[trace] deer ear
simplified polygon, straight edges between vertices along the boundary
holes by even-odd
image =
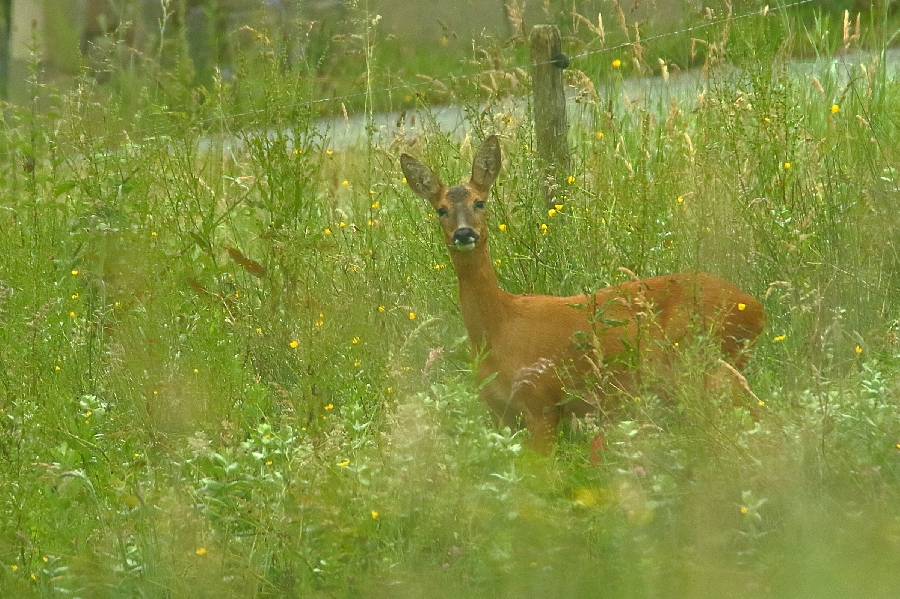
[[[418,196],[428,200],[433,203],[439,199],[443,186],[440,181],[431,169],[412,156],[404,153],[400,158],[401,167],[409,187]]]
[[[496,180],[501,166],[501,152],[498,137],[495,135],[491,135],[486,139],[481,147],[476,154],[473,163],[471,179],[471,184],[482,191],[487,191]]]

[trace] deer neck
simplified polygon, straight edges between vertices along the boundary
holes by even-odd
[[[469,252],[462,252],[454,249],[450,250],[451,259],[458,278],[460,306],[462,315],[471,343],[478,348],[490,349],[493,333],[500,328],[506,313],[506,306],[509,295],[499,287],[487,245],[483,243]]]

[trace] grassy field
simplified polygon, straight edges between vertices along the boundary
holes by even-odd
[[[458,61],[480,65],[472,76],[446,79],[440,94],[417,79],[391,81],[369,45],[361,111],[392,108],[365,89],[385,89],[420,111],[420,134],[399,131],[392,143],[336,147],[314,120],[325,102],[307,68],[287,66],[276,40],[260,37],[235,64],[235,77],[202,92],[190,87],[189,67],[116,69],[102,85],[86,73],[64,94],[32,78],[33,104],[4,107],[0,147],[0,597],[305,597],[739,597],[894,598],[900,593],[900,176],[900,83],[888,76],[883,53],[894,31],[876,14],[845,38],[839,16],[796,21],[791,12],[744,6],[742,19],[717,19],[704,29],[705,90],[689,102],[631,103],[619,92],[623,78],[659,70],[653,43],[608,50],[598,39],[568,76],[584,116],[571,129],[572,168],[555,215],[543,206],[531,125],[507,106],[530,92],[521,46],[460,51]],[[492,253],[502,287],[514,292],[576,293],[623,281],[622,265],[642,276],[703,269],[724,276],[763,300],[770,318],[746,374],[762,405],[758,419],[703,390],[703,357],[686,352],[669,397],[624,396],[616,419],[587,419],[562,432],[551,456],[526,449],[526,433],[496,429],[481,401],[456,300],[456,280],[431,210],[403,183],[397,158],[403,150],[420,156],[447,182],[468,174],[474,149],[489,134],[500,133],[505,162],[491,199]],[[468,116],[463,140],[428,121],[430,101],[460,100]],[[814,49],[824,67],[814,77],[787,66],[795,44]],[[592,453],[591,442],[602,431],[607,446]],[[850,78],[836,64],[851,61]]]

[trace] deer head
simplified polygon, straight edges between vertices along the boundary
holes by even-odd
[[[417,195],[429,201],[438,214],[446,243],[452,251],[469,252],[486,243],[488,230],[486,221],[485,206],[491,187],[498,175],[501,164],[500,142],[495,134],[486,139],[474,158],[470,181],[466,184],[447,187],[441,182],[431,169],[412,156],[404,153],[401,157],[401,167],[410,188]]]

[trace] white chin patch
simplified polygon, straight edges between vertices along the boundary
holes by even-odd
[[[476,244],[473,240],[473,242],[463,244],[459,243],[454,244],[457,250],[467,252],[471,251],[475,248]]]

